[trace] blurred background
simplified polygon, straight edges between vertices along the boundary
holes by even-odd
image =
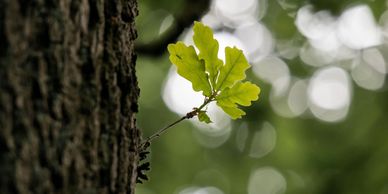
[[[137,73],[141,90],[138,123],[146,137],[162,127],[174,121],[202,103],[203,99],[200,94],[193,92],[190,83],[177,75],[174,68],[168,59],[166,44],[180,40],[193,45],[191,26],[194,20],[199,20],[213,28],[216,37],[220,43],[220,58],[224,59],[223,50],[226,45],[241,47],[252,66],[248,71],[248,79],[262,87],[260,99],[248,108],[243,108],[248,114],[242,119],[233,121],[215,106],[208,108],[214,123],[207,125],[200,124],[196,118],[182,122],[152,143],[149,159],[152,169],[148,173],[150,180],[137,186],[137,194],[299,194],[388,194],[388,94],[386,81],[388,69],[388,1],[382,0],[181,0],[139,0],[139,16],[137,20],[138,35],[137,48],[138,52]]]

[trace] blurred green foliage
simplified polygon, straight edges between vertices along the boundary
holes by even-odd
[[[262,91],[260,100],[245,110],[247,114],[246,118],[231,123],[232,131],[227,141],[219,147],[207,148],[198,143],[198,138],[204,136],[197,127],[188,121],[183,122],[171,129],[159,139],[152,143],[150,160],[152,169],[148,174],[151,180],[137,187],[137,194],[177,194],[185,188],[194,186],[203,187],[213,186],[228,194],[246,194],[250,176],[255,169],[271,166],[283,175],[287,183],[286,193],[291,194],[309,193],[316,194],[388,194],[388,123],[387,119],[388,107],[388,96],[387,87],[377,91],[364,90],[353,84],[353,94],[349,114],[345,120],[337,123],[326,123],[310,117],[285,118],[278,115],[272,110],[268,102],[270,86],[251,75],[248,79],[261,86]],[[171,65],[167,53],[159,57],[150,57],[139,53],[137,65],[137,74],[141,91],[138,123],[146,138],[155,131],[180,117],[168,109],[162,100],[162,89]],[[326,9],[338,14],[347,6],[357,3],[367,3],[374,12],[375,16],[379,16],[385,9],[385,0],[362,0],[358,1],[344,0],[292,0],[286,2],[296,6],[286,10],[279,4],[284,0],[277,1],[268,1],[268,10],[262,21],[271,31],[276,39],[281,40],[298,37],[303,41],[294,24],[294,18],[290,17],[300,7],[308,3],[314,4],[317,9]],[[178,12],[185,0],[163,0],[159,1],[143,0],[139,1],[140,15],[137,21],[139,33],[139,41],[151,41],[158,36],[158,31],[165,16]],[[276,146],[270,153],[260,158],[249,157],[251,143],[254,135],[266,121],[276,129]],[[288,60],[292,74],[307,75],[310,71],[308,67],[301,65],[300,59]],[[243,135],[242,131],[246,132],[246,140],[241,149],[236,146],[237,139]]]

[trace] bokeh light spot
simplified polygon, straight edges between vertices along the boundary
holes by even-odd
[[[220,190],[221,189],[214,187],[211,186],[207,187],[192,187],[186,188],[179,192],[179,194],[224,194],[224,192]]]
[[[236,35],[241,41],[244,45],[244,48],[246,48],[248,59],[253,62],[258,61],[268,55],[273,51],[274,43],[274,41],[271,34],[267,28],[262,24],[257,22],[253,23],[247,24],[246,25],[242,25],[237,28],[235,32]]]
[[[337,22],[335,18],[327,11],[320,11],[316,13],[313,13],[313,9],[311,5],[307,5],[299,9],[295,22],[297,27],[301,33],[305,36],[310,39],[311,45],[320,50],[325,51],[329,51],[337,49],[341,44],[338,39],[336,34]]]
[[[285,192],[287,187],[287,184],[285,179],[281,173],[277,170],[271,167],[263,167],[258,169],[257,169],[251,174],[248,185],[248,194],[281,194]]]
[[[361,49],[370,47],[378,45],[382,43],[382,38],[381,29],[377,25],[374,19],[373,13],[368,6],[364,5],[358,5],[345,10],[339,18],[338,35],[342,42],[347,46],[354,49]]]
[[[300,115],[304,113],[307,109],[308,108],[307,99],[307,85],[306,81],[302,80],[299,80],[294,83],[293,84],[290,90],[288,98],[288,104],[290,108],[291,111],[296,115]]]
[[[255,75],[268,83],[272,85],[274,92],[275,95],[280,95],[284,93],[288,88],[290,83],[291,78],[289,69],[287,65],[284,61],[277,57],[273,56],[270,56],[265,58],[259,62],[254,64],[252,68]]]
[[[249,156],[255,158],[260,158],[266,155],[271,152],[274,148],[276,144],[277,135],[276,132],[275,128],[268,122],[264,122],[262,128],[258,131],[255,132],[252,139],[252,142],[250,151]]]
[[[162,34],[173,25],[174,21],[174,17],[170,14],[168,16],[164,18],[160,26],[159,31],[159,35]]]
[[[361,87],[370,90],[377,90],[384,86],[385,80],[385,74],[380,73],[380,72],[373,68],[363,60],[361,59],[354,62],[354,66],[351,72],[351,75],[356,84]]]
[[[232,27],[235,27],[247,21],[255,21],[258,16],[258,1],[256,0],[238,0],[240,1],[232,0],[215,0],[214,7],[215,12],[218,18],[220,18],[223,22],[225,24]]]
[[[249,132],[248,128],[247,123],[242,123],[236,132],[236,144],[237,148],[240,152],[244,151],[247,141],[249,133]]]
[[[338,67],[329,67],[317,71],[313,76],[308,87],[308,95],[310,108],[314,115],[320,119],[333,122],[342,119],[346,116],[348,108],[351,98],[351,87],[348,74],[342,69]]]
[[[386,74],[387,73],[387,69],[385,60],[383,56],[380,51],[376,48],[371,48],[363,50],[362,55],[362,59],[367,63],[365,64],[369,65],[377,71],[382,74]]]

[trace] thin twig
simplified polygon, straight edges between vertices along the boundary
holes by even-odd
[[[161,129],[152,135],[148,137],[145,141],[147,142],[151,142],[154,139],[158,137],[162,134],[169,128],[173,126],[186,119],[187,119],[187,116],[185,116],[176,121],[172,123]]]
[[[182,121],[186,119],[190,119],[198,115],[199,112],[208,104],[214,100],[215,96],[218,93],[214,93],[213,95],[208,98],[206,98],[203,104],[198,108],[194,108],[193,111],[192,111],[188,113],[184,116],[174,122],[159,130],[147,138],[146,139],[140,146],[139,149],[141,150],[145,150],[150,144],[154,139],[159,137],[168,129],[172,127]]]
[[[140,148],[141,150],[145,150],[150,144],[154,139],[160,137],[161,133],[162,134],[168,129],[172,127],[182,121],[186,119],[189,119],[197,115],[199,110],[200,109],[194,109],[194,110],[188,113],[184,116],[174,122],[159,130],[150,136],[141,144]]]

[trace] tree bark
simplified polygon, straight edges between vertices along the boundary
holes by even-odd
[[[137,14],[137,4],[135,0],[0,0],[0,194],[53,193],[133,193],[136,184],[138,156],[135,149],[140,143],[140,132],[136,127],[135,116],[139,91],[135,74],[134,40],[137,36],[134,25],[134,19]]]

